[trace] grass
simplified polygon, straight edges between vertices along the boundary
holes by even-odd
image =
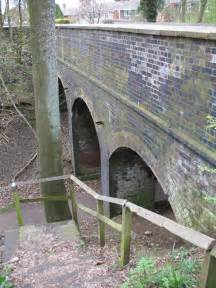
[[[177,250],[179,251],[174,251],[169,255],[163,258],[142,257],[138,262],[135,268],[129,272],[129,280],[120,287],[122,288],[190,288],[197,287],[197,280],[200,268],[200,264],[198,260],[195,259],[189,251],[183,249]]]

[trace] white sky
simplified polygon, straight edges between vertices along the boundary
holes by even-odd
[[[60,4],[61,8],[63,5],[64,4],[66,5],[66,9],[77,8],[79,5],[79,0],[55,0],[56,3]],[[109,2],[114,2],[114,0],[98,0],[98,1],[106,3]],[[6,1],[2,1],[3,11],[5,8],[5,4],[4,2]],[[10,0],[11,6],[13,6],[13,2],[14,1]]]
[[[79,5],[79,0],[56,0],[56,3],[60,4],[61,8],[63,5],[64,4],[65,4],[67,8],[67,9],[74,8],[78,7]],[[114,0],[98,0],[98,1],[106,3],[109,2],[114,2]]]

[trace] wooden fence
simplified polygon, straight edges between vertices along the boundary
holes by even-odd
[[[199,288],[216,288],[216,240],[206,235],[177,223],[165,217],[127,201],[127,200],[105,196],[97,193],[83,182],[73,175],[65,175],[67,176],[54,177],[32,181],[12,183],[14,199],[14,203],[16,210],[18,223],[21,227],[24,223],[20,203],[51,201],[61,201],[70,200],[72,209],[72,217],[79,231],[78,210],[79,209],[97,218],[98,220],[98,234],[101,247],[105,246],[105,224],[110,226],[121,234],[120,262],[123,267],[129,262],[130,258],[131,227],[132,225],[132,214],[135,214],[163,228],[184,240],[204,250],[205,250],[205,257],[201,274]],[[54,196],[25,199],[20,198],[16,188],[19,184],[23,186],[29,184],[60,180],[61,179],[69,179],[73,182],[70,186],[70,195],[66,196]],[[88,194],[92,196],[97,202],[97,212],[91,209],[82,204],[77,202],[76,197],[76,193],[74,187],[74,183],[84,190]],[[117,223],[106,216],[104,212],[104,203],[111,203],[119,205],[122,207],[122,224]]]

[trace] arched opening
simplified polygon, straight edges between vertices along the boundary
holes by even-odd
[[[151,210],[157,209],[162,206],[164,207],[168,205],[167,196],[164,192],[160,184],[150,168],[137,153],[129,148],[122,147],[117,149],[111,156],[109,166],[109,173],[110,177],[109,181],[110,185],[110,196],[115,197],[126,199],[138,205]],[[121,213],[121,208],[116,205],[111,205],[110,210],[111,218]]]
[[[73,142],[74,156],[75,172],[77,176],[84,176],[87,178],[97,178],[100,173],[100,150],[99,143],[94,123],[90,111],[85,103],[82,99],[78,98],[75,102],[73,106],[72,113],[72,126]]]

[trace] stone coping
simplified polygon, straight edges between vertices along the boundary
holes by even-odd
[[[57,24],[56,27],[59,28],[71,29],[86,30],[110,31],[116,31],[139,34],[158,35],[163,36],[178,37],[195,38],[199,39],[216,40],[216,25],[191,24],[189,25],[172,23],[166,24],[160,24],[156,23],[152,24],[144,23],[142,24]]]

